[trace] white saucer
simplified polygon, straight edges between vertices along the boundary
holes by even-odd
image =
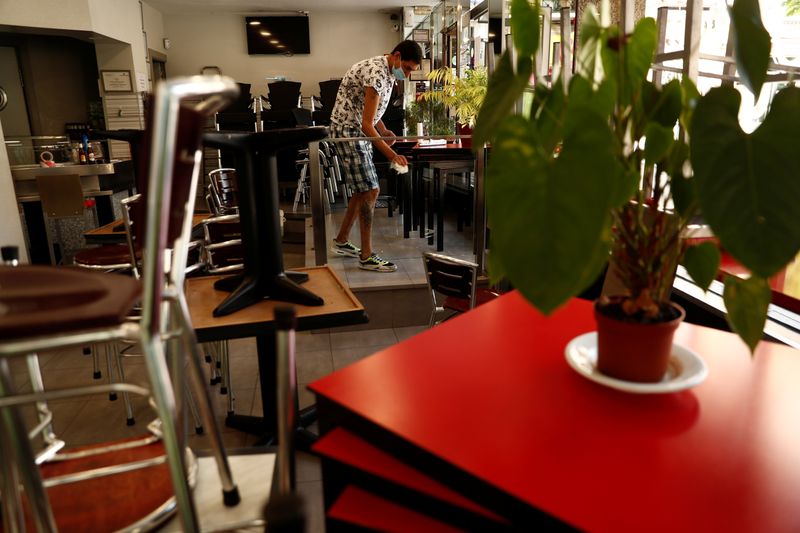
[[[674,342],[668,370],[661,382],[649,383],[631,382],[607,376],[599,372],[596,367],[597,355],[597,332],[590,332],[579,336],[570,341],[565,350],[566,359],[570,366],[577,372],[588,379],[600,384],[616,389],[632,393],[648,394],[676,392],[693,387],[703,382],[708,374],[708,370],[704,362],[695,352]]]

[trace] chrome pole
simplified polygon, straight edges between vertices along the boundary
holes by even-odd
[[[476,173],[475,188],[475,248],[476,262],[478,266],[478,272],[483,273],[486,269],[486,228],[487,224],[485,194],[485,146],[477,150],[475,168]]]
[[[318,142],[311,142],[308,147],[309,155],[309,164],[311,187],[311,202],[312,214],[313,236],[315,256],[315,265],[323,265],[327,263],[327,242],[325,212],[323,197],[324,193],[323,189],[322,176],[319,153],[320,146]]]
[[[296,318],[294,309],[287,306],[276,308],[275,313],[276,336],[277,394],[278,449],[276,463],[277,490],[279,494],[289,494],[294,491],[295,483],[294,438],[297,415],[296,411],[297,383],[295,356],[295,338]]]

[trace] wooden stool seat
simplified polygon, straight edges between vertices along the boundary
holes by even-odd
[[[166,519],[175,510],[171,501],[174,495],[167,464],[163,463],[151,466],[54,486],[47,489],[57,526],[60,532],[107,531],[118,531],[149,517],[155,521]],[[58,477],[100,468],[116,466],[165,456],[165,452],[161,440],[148,444],[45,464],[41,467],[42,477],[47,481]],[[128,439],[121,441],[109,442],[73,449],[68,453],[97,451],[138,439]],[[31,531],[33,523],[29,516],[25,516]]]
[[[129,249],[126,244],[115,244],[83,249],[79,250],[74,256],[74,262],[79,265],[96,266],[107,266],[124,264],[128,264],[132,261]]]
[[[96,272],[75,268],[55,268],[48,266],[21,266],[17,267],[0,267],[0,339],[9,340],[48,335],[112,326],[122,322],[140,295],[141,287],[138,281],[126,276]]]

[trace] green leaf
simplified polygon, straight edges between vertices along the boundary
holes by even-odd
[[[638,92],[652,64],[656,49],[657,33],[655,20],[648,17],[640,20],[636,25],[633,32],[624,47],[625,66],[630,93]]]
[[[684,171],[689,153],[689,148],[687,144],[681,140],[676,140],[672,145],[665,170],[670,177],[670,187],[675,207],[678,213],[684,218],[689,218],[696,206],[696,194],[694,188],[694,180],[685,178]]]
[[[727,320],[732,329],[742,338],[752,352],[762,337],[767,315],[768,306],[771,299],[771,291],[768,283],[765,279],[755,276],[745,280],[729,275],[725,280],[723,297],[727,310]]]
[[[700,94],[694,83],[688,77],[684,77],[681,81],[682,107],[680,119],[682,127],[686,130],[689,130],[692,122],[693,113],[696,106],[700,99]]]
[[[731,23],[733,31],[735,55],[738,72],[742,81],[751,91],[757,101],[763,84],[766,79],[771,47],[771,37],[764,27],[761,18],[760,6],[758,0],[735,0],[730,10]]]
[[[645,132],[646,141],[645,146],[645,160],[648,165],[652,165],[661,161],[667,154],[670,150],[674,141],[674,134],[672,129],[661,125],[655,122],[651,122],[647,124]]]
[[[645,117],[649,120],[657,122],[662,125],[669,128],[673,128],[680,116],[682,109],[682,94],[680,81],[673,79],[659,90],[652,82],[645,80],[642,89],[642,98]]]
[[[696,284],[705,291],[707,291],[711,283],[715,278],[719,269],[720,259],[720,253],[715,243],[711,242],[705,242],[690,247],[686,250],[683,263],[688,272]]]
[[[520,58],[517,72],[515,73],[512,64],[510,55],[507,50],[498,62],[496,70],[489,79],[487,93],[478,115],[473,135],[473,148],[477,149],[492,138],[503,119],[508,115],[516,101],[527,86],[532,72],[532,61],[528,58]]]
[[[740,95],[736,89],[728,86],[711,89],[696,106],[691,129],[691,158],[698,200],[703,214],[724,248],[753,273],[763,278],[769,278],[783,268],[800,250],[800,226],[797,215],[800,204],[800,158],[797,151],[800,146],[800,88],[786,87],[774,97],[770,111],[759,128],[749,135],[741,130],[738,120]]]
[[[525,56],[529,57],[533,55],[539,47],[540,41],[540,25],[538,1],[532,4],[527,0],[512,0],[511,5],[511,27],[514,44],[517,51],[520,57]]]
[[[545,151],[552,153],[556,146],[562,140],[562,129],[564,117],[566,110],[566,103],[562,83],[560,76],[552,88],[548,90],[541,102],[541,106],[533,119],[536,123],[539,133],[539,137]]]
[[[604,44],[604,39],[605,31],[600,24],[599,16],[596,8],[594,4],[590,3],[586,5],[579,27],[579,42],[577,62],[577,74],[591,81],[593,85],[598,84],[603,76],[603,72],[600,57],[600,51]]]
[[[557,159],[541,148],[539,134],[534,123],[517,116],[506,117],[495,141],[486,180],[488,209],[492,231],[492,253],[502,265],[514,286],[541,311],[549,313],[588,285],[599,273],[607,258],[610,239],[610,212],[612,192],[617,186],[622,169],[614,157],[613,142],[606,119],[590,108],[579,106],[569,108],[565,129],[564,147]]]

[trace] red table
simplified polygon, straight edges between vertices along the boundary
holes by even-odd
[[[594,329],[590,302],[574,300],[546,319],[514,292],[313,383],[310,388],[318,395],[322,433],[339,426],[515,524],[524,526],[559,523],[590,531],[800,531],[800,353],[788,347],[762,342],[753,358],[738,336],[685,323],[679,329],[675,340],[701,354],[710,369],[708,380],[692,390],[662,395],[632,395],[591,383],[570,369],[564,359],[564,347],[571,338]],[[326,481],[326,498],[330,504],[336,492]]]

